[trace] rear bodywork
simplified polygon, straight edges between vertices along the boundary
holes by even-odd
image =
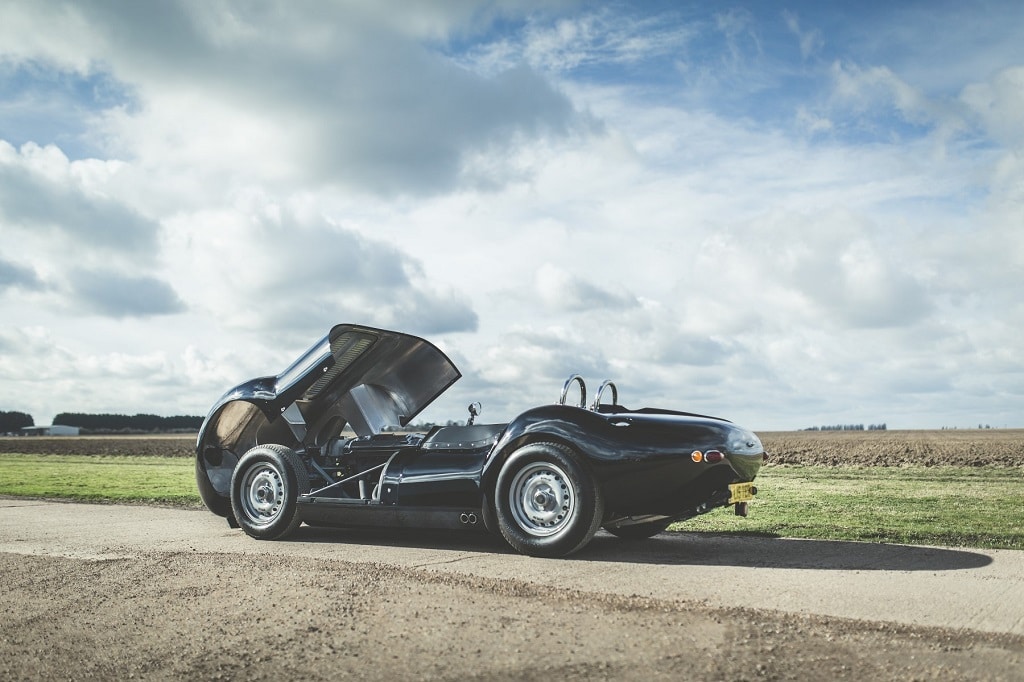
[[[537,442],[567,447],[585,461],[603,494],[602,526],[611,529],[650,522],[686,519],[719,507],[736,505],[738,513],[745,513],[748,496],[737,496],[737,484],[753,482],[765,454],[758,436],[723,419],[661,409],[631,410],[616,404],[600,404],[600,393],[588,408],[582,379],[580,407],[565,404],[565,389],[558,403],[530,409],[507,423],[435,427],[423,433],[401,432],[424,408],[462,376],[445,354],[429,342],[407,334],[357,325],[339,324],[281,374],[247,381],[224,394],[208,413],[197,442],[196,474],[199,491],[208,509],[233,521],[230,491],[235,466],[248,449],[274,443],[294,450],[308,478],[309,489],[300,491],[297,501],[301,521],[316,525],[454,527],[494,529],[494,492],[503,463],[519,449]]]

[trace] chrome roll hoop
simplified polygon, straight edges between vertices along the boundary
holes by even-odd
[[[559,405],[565,405],[565,401],[570,387],[574,381],[578,383],[580,388],[580,395],[579,408],[586,408],[586,386],[582,377],[578,374],[572,374],[565,382],[561,391],[558,402]]]
[[[605,380],[598,389],[595,395],[593,402],[589,408],[593,411],[598,411],[601,403],[602,394],[606,388],[610,388],[612,393],[612,405],[618,405],[618,398],[617,389],[614,383],[610,380]]]
[[[612,395],[612,405],[618,405],[618,394],[616,385],[610,380],[605,380],[598,389],[591,404],[588,409],[586,402],[586,396],[587,390],[584,380],[580,374],[572,374],[565,382],[561,391],[557,404],[561,405],[565,405],[567,395],[573,382],[578,383],[580,391],[580,396],[579,407],[593,411],[598,411],[600,406],[602,397],[606,388],[610,388]]]

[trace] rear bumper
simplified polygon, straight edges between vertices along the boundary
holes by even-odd
[[[730,484],[740,482],[741,478],[733,468],[727,464],[710,468],[696,478],[681,486],[673,492],[654,502],[651,506],[653,513],[676,520],[685,520],[708,512],[716,508],[728,506],[734,503]]]

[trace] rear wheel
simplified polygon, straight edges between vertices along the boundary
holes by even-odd
[[[600,489],[586,465],[570,448],[555,443],[536,443],[522,447],[512,454],[499,473],[494,497],[495,513],[499,530],[507,542],[518,551],[530,555],[544,557],[564,556],[580,549],[590,541],[599,526],[603,513],[603,498]]]
[[[665,530],[673,522],[669,519],[662,520],[617,527],[613,528],[605,527],[605,530],[618,538],[626,540],[638,540],[652,537]]]
[[[285,538],[301,524],[297,506],[298,495],[309,490],[308,474],[295,452],[281,445],[268,444],[253,447],[240,459],[233,473],[231,483],[231,504],[235,519],[246,533],[254,538],[272,540]]]

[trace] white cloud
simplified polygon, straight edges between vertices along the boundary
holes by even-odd
[[[575,123],[570,101],[526,67],[512,68],[485,78],[463,69],[408,35],[408,26],[385,13],[365,10],[359,5],[234,5],[212,9],[202,5],[163,3],[159,5],[84,3],[56,13],[39,2],[35,12],[8,9],[9,24],[42,36],[29,40],[0,29],[8,53],[22,58],[47,60],[86,75],[102,69],[137,93],[138,108],[114,107],[101,119],[108,152],[121,158],[140,156],[184,172],[200,163],[212,170],[303,185],[333,182],[384,193],[448,191],[459,178],[463,159],[478,148],[499,146],[515,135],[562,134]],[[420,29],[434,34],[445,13],[414,12],[414,17],[436,27]]]
[[[69,288],[66,294],[71,311],[80,306],[98,314],[113,317],[164,315],[183,312],[185,308],[181,300],[168,284],[152,277],[124,275],[108,271],[76,270],[69,273]]]
[[[881,228],[862,222],[842,211],[808,215],[786,213],[768,216],[740,232],[714,235],[701,250],[700,271],[717,271],[723,279],[739,284],[733,291],[743,292],[745,301],[728,299],[727,305],[748,318],[759,310],[771,312],[776,324],[806,324],[812,320],[842,328],[859,327],[867,328],[912,325],[930,312],[930,305],[925,285],[915,277],[916,259],[920,257],[912,243],[894,242],[896,249],[883,253],[876,245]]]
[[[23,265],[0,258],[0,292],[9,289],[36,290],[42,287],[42,283],[34,269],[32,267]]]
[[[87,411],[202,412],[230,383],[279,370],[337,321],[363,322],[427,335],[459,361],[466,376],[437,419],[462,418],[469,399],[484,399],[493,422],[555,397],[569,372],[617,380],[624,403],[718,413],[762,429],[857,421],[923,426],[990,421],[1020,412],[1022,371],[1017,338],[1024,316],[1016,291],[1024,273],[1020,83],[1024,55],[1012,27],[1020,12],[995,6],[1001,25],[987,34],[973,18],[939,50],[925,28],[957,24],[950,8],[878,8],[872,20],[839,21],[830,7],[798,3],[785,13],[742,2],[731,11],[538,3],[209,3],[7,2],[0,8],[0,311],[9,324],[0,335],[0,409]]]
[[[0,139],[0,224],[6,231],[38,234],[42,232],[52,235],[55,240],[69,239],[80,245],[86,244],[111,251],[131,254],[135,258],[148,260],[155,247],[158,225],[124,202],[109,197],[89,185],[57,147],[41,148],[29,142],[19,152]]]
[[[1024,108],[1024,65],[1002,70],[987,82],[969,84],[961,94],[961,99],[981,121],[985,129],[994,140],[1007,147],[1019,151],[1024,147],[1024,123],[1020,115]]]
[[[538,269],[535,280],[537,292],[545,306],[556,312],[584,312],[596,309],[603,311],[623,309],[638,306],[638,301],[626,291],[611,291],[589,282],[549,263],[545,263]]]
[[[470,49],[459,61],[482,73],[497,73],[523,62],[544,72],[565,72],[596,65],[624,65],[635,64],[652,58],[677,54],[698,35],[696,27],[681,23],[667,23],[658,18],[624,14],[608,9],[599,9],[551,19],[543,14],[529,16],[521,33],[512,37],[506,36]]]
[[[884,109],[890,105],[895,107],[905,121],[923,124],[930,123],[939,116],[938,107],[934,104],[919,90],[907,83],[885,66],[877,66],[865,68],[837,61],[832,66],[832,72],[835,82],[835,97],[847,104],[855,111],[874,113],[880,108]]]
[[[385,327],[401,327],[414,333],[429,334],[475,330],[477,318],[470,303],[456,292],[426,280],[418,261],[392,246],[314,216],[301,217],[289,207],[267,202],[252,195],[230,209],[177,216],[168,226],[168,258],[190,266],[179,275],[182,294],[195,307],[204,308],[225,326],[240,329],[262,329],[284,338],[315,338],[338,321],[351,321]]]
[[[824,39],[820,30],[816,29],[802,30],[800,24],[799,16],[796,13],[788,11],[783,11],[783,17],[789,30],[798,38],[801,56],[805,60],[816,53],[820,51],[824,44]]]

